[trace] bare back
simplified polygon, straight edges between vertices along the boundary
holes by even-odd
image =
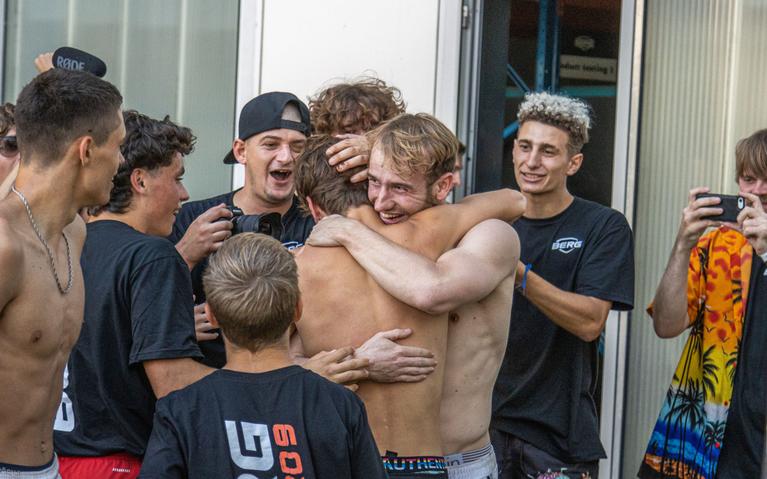
[[[65,296],[60,293],[53,277],[45,249],[34,233],[22,204],[15,195],[11,194],[0,202],[0,254],[4,265],[9,265],[11,270],[3,271],[4,279],[0,280],[0,295],[3,305],[0,314],[0,431],[0,462],[19,465],[40,466],[51,460],[53,452],[53,424],[61,399],[64,368],[70,352],[79,334],[83,316],[84,296],[80,257],[85,235],[85,225],[78,216],[64,231],[70,244],[73,281],[72,289]],[[50,241],[61,281],[67,281],[66,247],[60,235],[57,242]]]
[[[304,307],[302,318],[296,325],[304,345],[304,352],[308,355],[349,345],[357,347],[379,331],[400,328],[413,328],[414,334],[402,342],[431,350],[439,364],[434,373],[422,382],[383,384],[368,381],[361,384],[358,393],[365,403],[372,431],[381,452],[389,450],[405,456],[442,455],[439,420],[440,399],[443,383],[445,354],[447,343],[447,315],[433,316],[414,309],[395,299],[381,288],[343,248],[315,248],[307,245],[296,257],[299,269],[299,279]],[[357,218],[394,242],[434,260],[453,244],[453,240],[425,224],[414,227],[410,224],[383,226],[370,208],[370,214]]]

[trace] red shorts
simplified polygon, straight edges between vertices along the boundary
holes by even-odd
[[[91,457],[69,456],[59,456],[59,471],[62,479],[137,479],[141,465],[141,458],[127,453],[121,453],[105,456]]]

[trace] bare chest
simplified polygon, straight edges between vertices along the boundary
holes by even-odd
[[[37,255],[26,255],[23,271],[16,272],[19,294],[3,309],[0,324],[4,343],[11,349],[18,349],[20,354],[42,359],[60,353],[67,355],[78,338],[83,319],[84,295],[82,274],[79,265],[79,257],[72,257],[72,286],[68,294],[62,294],[57,286],[47,258]],[[66,258],[62,255],[57,260],[63,272],[59,272],[59,278],[65,282],[67,277]]]

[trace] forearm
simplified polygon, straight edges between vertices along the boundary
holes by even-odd
[[[177,358],[179,359],[156,360],[143,362],[144,368],[155,395],[158,399],[165,396],[173,391],[181,389],[201,379],[216,370],[206,366],[190,358]]]
[[[598,338],[604,326],[611,302],[562,290],[553,285],[540,276],[529,270],[526,284],[525,293],[526,298],[530,301],[553,322],[557,325],[583,340],[589,342]]]
[[[506,188],[504,189],[483,193],[478,193],[466,197],[459,203],[465,205],[470,205],[476,203],[488,202],[489,212],[488,218],[496,218],[508,222],[513,222],[524,214],[526,207],[526,198],[518,191]]]
[[[687,276],[689,264],[690,250],[676,243],[657,289],[653,300],[652,315],[655,332],[659,337],[668,338],[677,336],[685,330],[689,323],[687,312]]]
[[[446,289],[440,280],[445,276],[440,274],[440,268],[435,262],[397,245],[363,225],[359,224],[353,231],[338,239],[354,258],[373,278],[383,289],[399,300],[411,306],[433,314],[449,311],[448,309],[443,310],[444,295],[439,294]]]

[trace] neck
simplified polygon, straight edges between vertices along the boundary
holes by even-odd
[[[75,174],[68,168],[63,168],[64,164],[63,159],[60,164],[46,169],[40,169],[33,166],[24,165],[20,167],[15,182],[15,187],[26,200],[36,223],[42,235],[47,239],[57,242],[64,228],[74,220],[80,207],[76,197]],[[20,197],[11,191],[5,199],[17,202],[20,208],[25,209]]]
[[[565,189],[559,191],[546,193],[541,195],[523,193],[527,201],[526,210],[524,214],[524,218],[535,219],[543,219],[555,216],[569,207],[573,200],[573,196]]]
[[[148,227],[145,220],[139,213],[137,209],[131,209],[124,213],[113,213],[108,211],[104,211],[95,216],[90,218],[89,222],[95,222],[105,220],[119,221],[144,234],[149,234]]]
[[[294,363],[289,353],[288,346],[284,341],[266,347],[255,352],[235,346],[225,339],[227,362],[223,369],[249,373],[262,373],[294,365]]]
[[[291,207],[293,200],[293,196],[288,197],[286,200],[278,203],[272,203],[265,201],[257,195],[252,192],[247,185],[235,193],[233,201],[246,215],[259,215],[274,212],[284,215]]]

